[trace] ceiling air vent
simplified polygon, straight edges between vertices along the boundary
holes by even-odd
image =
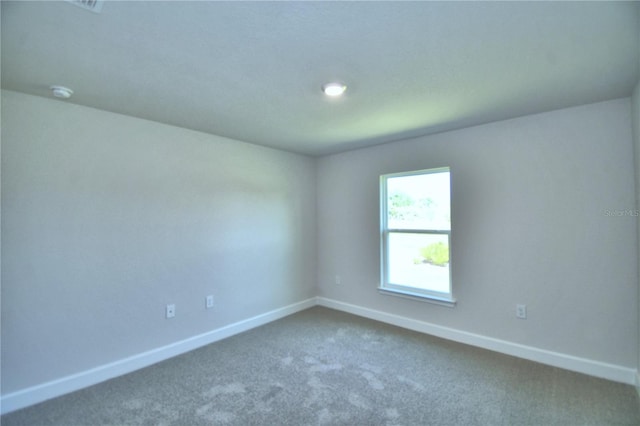
[[[100,13],[104,2],[104,0],[65,0],[68,2],[84,9],[86,9],[96,13]]]

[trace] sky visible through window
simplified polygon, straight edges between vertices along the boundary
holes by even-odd
[[[388,209],[388,228],[393,229],[417,229],[450,230],[450,172],[445,172],[395,177],[387,179]]]

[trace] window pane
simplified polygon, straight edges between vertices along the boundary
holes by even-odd
[[[450,172],[438,172],[416,175],[387,178],[387,225],[389,229],[420,229],[451,230],[450,211]]]
[[[389,283],[393,284],[413,287],[438,292],[449,293],[449,238],[447,234],[423,234],[401,233],[388,233],[388,263]]]

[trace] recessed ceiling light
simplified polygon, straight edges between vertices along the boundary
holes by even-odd
[[[333,83],[328,83],[322,86],[322,90],[325,95],[332,97],[338,97],[342,95],[345,91],[347,87],[346,86],[345,84],[336,82],[331,82]]]
[[[68,88],[67,87],[54,85],[49,88],[52,90],[53,97],[54,96],[58,98],[66,99],[70,98],[74,91]]]

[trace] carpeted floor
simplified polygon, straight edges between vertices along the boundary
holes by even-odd
[[[633,387],[562,370],[405,330],[324,308],[316,307],[136,372],[2,417],[1,426],[26,425],[403,425],[640,425],[639,397]]]

